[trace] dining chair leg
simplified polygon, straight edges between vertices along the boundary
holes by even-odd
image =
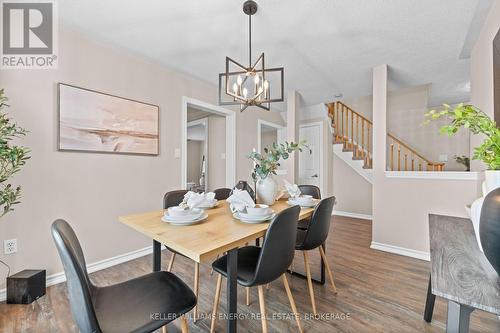
[[[172,253],[172,255],[171,255],[169,263],[167,267],[167,271],[170,272],[171,272],[174,262],[176,255],[176,253]]]
[[[306,271],[308,287],[314,315],[316,316],[317,314],[315,301],[313,288],[311,274],[308,259],[307,251],[303,251],[304,261]]]
[[[214,270],[212,269],[214,268],[211,268],[210,275],[213,275]],[[216,260],[219,258],[219,255],[217,255]]]
[[[194,293],[197,299],[198,299],[199,287],[199,263],[197,262],[195,262],[195,266],[194,285]],[[196,305],[193,310],[193,322],[196,323],[198,316],[198,306]]]
[[[165,325],[161,328],[161,332],[164,333],[168,333],[167,330],[167,325]]]
[[[335,285],[332,272],[328,263],[327,258],[322,246],[319,246],[319,251],[324,263],[330,280],[333,290],[334,293],[337,294],[337,290]]]
[[[267,327],[266,314],[264,297],[264,293],[263,286],[261,285],[258,286],[259,302],[261,315],[262,331],[263,333],[267,333]]]
[[[288,298],[298,326],[301,333],[303,332],[303,330],[301,326],[300,319],[296,306],[296,305],[293,298],[286,275],[287,274],[283,274],[282,276],[283,282]]]
[[[215,324],[217,313],[218,305],[220,297],[221,288],[222,282],[222,275],[219,274],[218,276],[215,294],[215,296],[212,314],[211,322],[210,333],[213,333],[215,330]]]
[[[181,333],[189,333],[189,331],[187,319],[185,316],[181,316],[180,320],[181,322]]]
[[[266,285],[266,289],[267,291],[270,287],[270,283],[267,283]]]
[[[250,304],[250,288],[248,287],[244,288],[246,289],[246,305],[249,306]]]

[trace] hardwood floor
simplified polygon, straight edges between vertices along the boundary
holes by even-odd
[[[398,332],[445,332],[446,302],[437,298],[432,325],[422,320],[429,268],[428,262],[369,249],[371,238],[371,225],[369,221],[334,216],[326,251],[333,272],[338,294],[334,295],[329,284],[322,286],[314,283],[314,289],[318,314],[325,316],[317,320],[303,318],[304,314],[310,315],[312,311],[306,280],[293,276],[288,278],[298,311],[302,316],[301,322],[305,332]],[[8,305],[0,302],[0,333],[26,332],[77,332],[70,313],[65,284],[48,287],[46,296],[31,305]],[[292,318],[281,320],[269,316],[291,313],[290,305],[282,281],[278,278],[269,289],[264,289],[269,332],[298,332],[296,323]],[[200,266],[200,280],[199,319],[195,325],[190,317],[190,332],[208,332],[210,328],[210,318],[214,297],[217,274],[210,275],[210,264],[206,263]],[[103,285],[119,282],[151,271],[151,256],[147,256],[91,274],[91,278],[97,284]],[[261,332],[261,322],[259,317],[250,318],[259,313],[259,306],[257,288],[250,288],[250,307],[245,305],[245,288],[238,288],[238,309],[241,314],[249,317],[239,321],[239,332]],[[500,332],[500,322],[496,316],[476,310],[471,317],[471,332]],[[194,263],[178,255],[173,268],[174,273],[179,274],[189,285],[193,285]],[[315,277],[319,274],[319,251],[311,251],[308,257]],[[218,312],[223,313],[226,308],[226,291],[224,278]],[[303,271],[303,256],[297,252],[293,270]],[[225,332],[225,322],[219,319],[216,324],[216,332]],[[170,256],[166,252],[162,259],[162,267],[167,267]],[[178,331],[178,322],[174,327],[169,327],[169,333]]]

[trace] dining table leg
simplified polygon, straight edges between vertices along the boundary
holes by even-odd
[[[156,272],[161,270],[161,243],[155,240],[153,240],[153,271]]]
[[[436,296],[432,294],[432,292],[431,275],[429,275],[428,287],[427,292],[425,308],[424,313],[424,320],[429,323],[432,321],[433,312],[434,308],[435,300]]]
[[[469,333],[469,326],[470,314],[473,312],[474,308],[449,300],[448,303],[448,308],[446,328],[446,333]]]
[[[237,259],[238,249],[236,248],[228,251],[227,262],[227,323],[227,332],[233,333],[237,332],[237,263]]]

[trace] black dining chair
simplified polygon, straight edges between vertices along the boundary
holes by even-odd
[[[284,210],[278,214],[270,224],[265,237],[262,247],[252,246],[246,246],[238,249],[237,280],[238,284],[245,287],[250,287],[257,286],[258,290],[262,326],[263,332],[267,332],[267,327],[263,289],[263,285],[273,281],[281,277],[291,305],[300,333],[302,329],[293,297],[291,293],[285,273],[293,260],[297,231],[297,223],[300,210],[300,206],[294,206]],[[219,274],[217,282],[210,332],[214,332],[222,281],[223,276],[227,277],[227,254],[213,262],[212,267]]]
[[[189,191],[187,190],[175,190],[165,193],[163,200],[163,205],[164,209],[166,209],[173,206],[178,206],[183,201],[185,194]]]
[[[165,329],[167,324],[177,318],[181,318],[182,332],[188,332],[187,321],[183,315],[192,309],[197,303],[196,297],[189,287],[180,279],[173,274],[165,271],[151,273],[120,283],[103,287],[95,286],[89,278],[82,249],[77,237],[69,224],[61,218],[52,223],[51,232],[62,262],[66,276],[70,305],[73,317],[80,332],[85,333],[121,333],[130,332],[139,333],[152,332],[160,328]]]
[[[185,194],[189,191],[185,190],[173,190],[175,191],[170,191],[165,194],[163,201],[164,205],[164,209],[169,209],[167,208],[174,206],[178,206],[183,201]],[[194,285],[193,287],[196,297],[198,297],[199,291],[199,263],[194,261],[195,265],[194,280]],[[172,252],[167,268],[167,271],[170,272],[172,270],[176,255],[179,253],[168,247],[166,248]],[[196,305],[193,309],[193,321],[195,324],[198,319],[198,308]]]
[[[337,293],[336,287],[333,279],[333,275],[329,265],[327,259],[323,246],[328,236],[332,216],[331,216],[334,204],[335,204],[335,197],[331,196],[320,201],[320,202],[316,207],[311,218],[311,222],[309,228],[306,230],[297,230],[297,240],[295,249],[303,252],[304,259],[304,263],[306,271],[308,287],[314,315],[317,314],[313,288],[311,275],[307,251],[318,248],[322,259],[326,268],[334,293]]]
[[[314,185],[298,185],[298,187],[302,195],[310,195],[315,199],[321,199],[321,193],[320,188]],[[299,221],[298,226],[299,229],[306,230],[309,226],[310,222],[310,218],[307,218]]]
[[[228,188],[219,188],[213,191],[215,194],[215,199],[220,200],[226,200],[231,194],[232,190]]]

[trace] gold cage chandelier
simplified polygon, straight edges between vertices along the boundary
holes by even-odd
[[[219,74],[219,105],[240,105],[240,111],[243,111],[250,106],[256,106],[270,111],[270,104],[274,102],[280,102],[284,101],[284,68],[265,68],[265,59],[263,52],[252,65],[251,22],[251,18],[257,11],[257,3],[252,0],[248,0],[243,5],[243,11],[249,18],[249,61],[248,68],[226,56],[225,72]],[[223,90],[227,99],[224,100]],[[273,95],[271,95],[271,88],[273,88]],[[279,89],[277,94],[275,92]]]

